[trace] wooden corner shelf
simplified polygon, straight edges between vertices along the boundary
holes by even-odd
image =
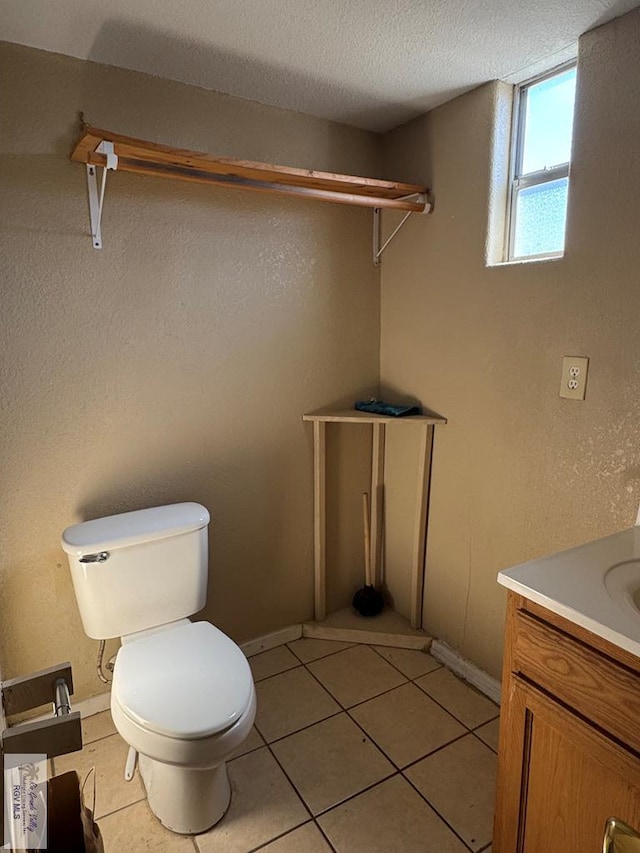
[[[92,235],[95,248],[102,248],[99,230],[105,176],[108,169],[227,187],[292,196],[372,208],[376,211],[384,208],[416,213],[430,212],[430,206],[427,201],[427,188],[421,185],[340,174],[219,157],[210,154],[181,149],[139,139],[84,125],[79,138],[71,154],[71,160],[86,164],[88,171],[90,203],[92,215]],[[98,195],[95,167],[104,167],[103,186]],[[92,203],[92,191],[95,197]]]
[[[416,504],[411,569],[411,603],[410,626],[414,631],[421,628],[426,546],[427,523],[434,425],[447,424],[446,418],[434,413],[401,417],[387,417],[357,410],[341,410],[328,408],[304,414],[303,421],[313,422],[314,460],[314,607],[315,623],[323,623],[327,617],[326,604],[326,423],[351,423],[372,425],[371,492],[371,546],[374,586],[380,587],[382,571],[383,503],[385,456],[385,433],[387,424],[415,424],[421,431],[416,483]]]
[[[316,422],[349,423],[390,424],[410,423],[428,425],[446,424],[447,419],[437,414],[421,415],[412,415],[400,417],[380,415],[354,409],[349,410],[322,409],[302,415],[303,421]]]
[[[425,652],[430,649],[433,638],[423,630],[410,628],[409,620],[387,607],[377,616],[366,618],[358,614],[350,606],[330,614],[321,622],[313,621],[302,624],[302,636],[307,638],[360,643],[395,648],[411,649]]]

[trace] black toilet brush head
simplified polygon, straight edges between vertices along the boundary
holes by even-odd
[[[365,617],[370,617],[378,615],[383,609],[384,605],[383,595],[371,585],[366,585],[355,593],[352,602],[353,608],[361,615]]]

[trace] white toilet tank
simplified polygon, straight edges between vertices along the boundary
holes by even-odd
[[[107,639],[151,628],[189,616],[202,609],[206,600],[208,565],[208,544],[207,529],[210,517],[206,508],[200,504],[188,502],[130,512],[85,522],[67,528],[62,535],[62,546],[68,556],[75,593],[85,633],[93,639]]]

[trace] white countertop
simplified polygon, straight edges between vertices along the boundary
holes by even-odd
[[[636,613],[630,603],[614,601],[605,588],[605,576],[610,568],[618,564],[640,559],[640,527],[637,526],[551,556],[531,561],[500,572],[497,579],[500,584],[622,648],[640,657],[640,613]],[[640,579],[640,564],[637,571]]]

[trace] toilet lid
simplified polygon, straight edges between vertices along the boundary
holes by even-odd
[[[253,689],[251,670],[243,653],[231,639],[208,622],[185,622],[176,627],[159,631],[124,644],[117,655],[112,688],[114,697],[123,711],[132,719],[146,728],[171,737],[186,739],[196,739],[222,732],[235,723],[249,707]]]

